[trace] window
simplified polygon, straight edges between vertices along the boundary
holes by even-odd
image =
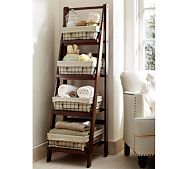
[[[138,42],[137,46],[138,46],[136,53],[137,53],[139,68],[139,69],[144,70],[155,70],[155,0],[137,0],[137,19],[138,35],[137,40],[138,38]]]

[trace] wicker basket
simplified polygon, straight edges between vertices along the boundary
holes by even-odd
[[[89,140],[89,135],[87,136],[78,136],[68,135],[52,134],[48,133],[47,135],[48,143],[48,147],[55,147],[62,148],[75,149],[79,150],[84,151],[87,146],[88,146]],[[94,144],[100,141],[102,137],[103,130],[101,129],[98,130],[94,132],[94,137],[93,142]]]
[[[98,26],[75,26],[71,27],[64,27],[62,28],[63,40],[72,40],[79,39],[77,40],[82,39],[97,39],[98,35],[99,30],[100,32],[100,27]]]
[[[90,112],[91,110],[92,105],[93,101],[93,98],[88,98],[90,99],[84,98],[72,98],[74,97],[68,98],[64,98],[57,96],[56,97],[52,97],[52,100],[54,105],[54,109],[57,110],[66,110],[73,111]],[[102,96],[97,96],[97,109],[101,108],[102,106]]]
[[[60,75],[61,74],[94,74],[96,69],[96,61],[58,61],[57,64],[58,70]]]

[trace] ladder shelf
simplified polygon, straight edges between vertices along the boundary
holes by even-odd
[[[55,126],[56,115],[61,115],[67,120],[77,122],[81,122],[87,120],[89,120],[91,124],[89,135],[89,140],[84,150],[73,149],[48,146],[47,149],[47,162],[51,161],[52,152],[57,152],[57,151],[66,153],[75,154],[82,154],[87,156],[87,167],[88,169],[91,165],[93,150],[93,148],[99,146],[104,145],[104,157],[108,156],[108,137],[107,132],[108,134],[107,112],[107,68],[109,44],[108,34],[107,31],[109,31],[109,25],[108,21],[109,13],[109,8],[107,4],[102,5],[104,6],[82,7],[74,8],[64,7],[64,26],[66,26],[65,17],[71,9],[77,10],[100,9],[102,10],[102,15],[101,19],[100,30],[96,40],[91,39],[85,40],[63,40],[63,35],[62,33],[60,43],[59,56],[58,61],[62,61],[64,56],[65,56],[66,52],[67,45],[73,44],[82,45],[95,45],[95,48],[98,47],[98,53],[94,53],[93,56],[97,58],[97,62],[94,74],[60,74],[57,68],[55,85],[54,96],[57,96],[58,90],[59,85],[60,87],[60,81],[63,80],[63,83],[66,84],[68,80],[92,80],[94,84],[94,94],[93,101],[91,105],[91,109],[89,112],[81,111],[58,110],[54,108],[51,115],[51,128],[54,128]],[[99,89],[99,83],[102,76],[103,80],[104,87],[103,94],[103,108],[97,109],[97,96]],[[103,141],[99,139],[98,141],[94,140],[94,136],[95,128],[96,124],[103,125],[104,128],[103,133]],[[103,119],[97,119],[96,114],[103,113]],[[104,61],[104,71],[102,74],[101,72],[102,58]]]

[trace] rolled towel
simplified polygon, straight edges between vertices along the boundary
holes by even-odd
[[[77,95],[81,98],[89,98],[94,96],[94,88],[91,86],[84,86],[80,87],[77,91]]]
[[[55,125],[55,128],[63,129],[67,129],[77,131],[82,131],[80,132],[87,131],[90,129],[90,122],[88,121],[81,123],[75,122],[57,121]]]
[[[72,85],[62,84],[64,85],[60,85],[58,89],[58,95],[61,97],[65,97],[69,96],[69,93],[72,92],[77,92],[78,88],[78,87]]]

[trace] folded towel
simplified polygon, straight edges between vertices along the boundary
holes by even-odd
[[[77,91],[77,95],[81,98],[89,98],[94,96],[94,88],[91,86],[84,86],[80,87]]]
[[[88,130],[89,131],[84,131],[80,132],[82,131],[77,131],[66,129],[64,129],[54,128],[50,130],[49,133],[56,134],[70,135],[79,136],[87,136],[88,135],[90,131]]]
[[[66,96],[70,97],[69,94],[69,93],[74,91],[75,92],[76,92],[78,88],[76,86],[64,84],[62,85],[60,85],[58,89],[58,95],[61,97],[68,97]]]
[[[90,131],[91,130],[86,131],[82,131],[81,133],[81,131],[77,131],[66,129],[60,129],[54,128],[50,130],[49,133],[56,134],[70,135],[79,136],[88,136]],[[95,127],[94,131],[95,131],[98,129]]]
[[[61,141],[74,142],[85,143],[89,141],[89,135],[85,136],[79,136],[69,135],[57,134],[47,133],[47,139],[50,140]],[[98,136],[102,135],[103,129],[99,129],[95,131],[94,134],[94,138],[98,137]]]
[[[88,131],[90,128],[90,122],[88,121],[81,123],[75,122],[57,121],[55,125],[55,128],[62,129],[67,129],[77,131]]]

